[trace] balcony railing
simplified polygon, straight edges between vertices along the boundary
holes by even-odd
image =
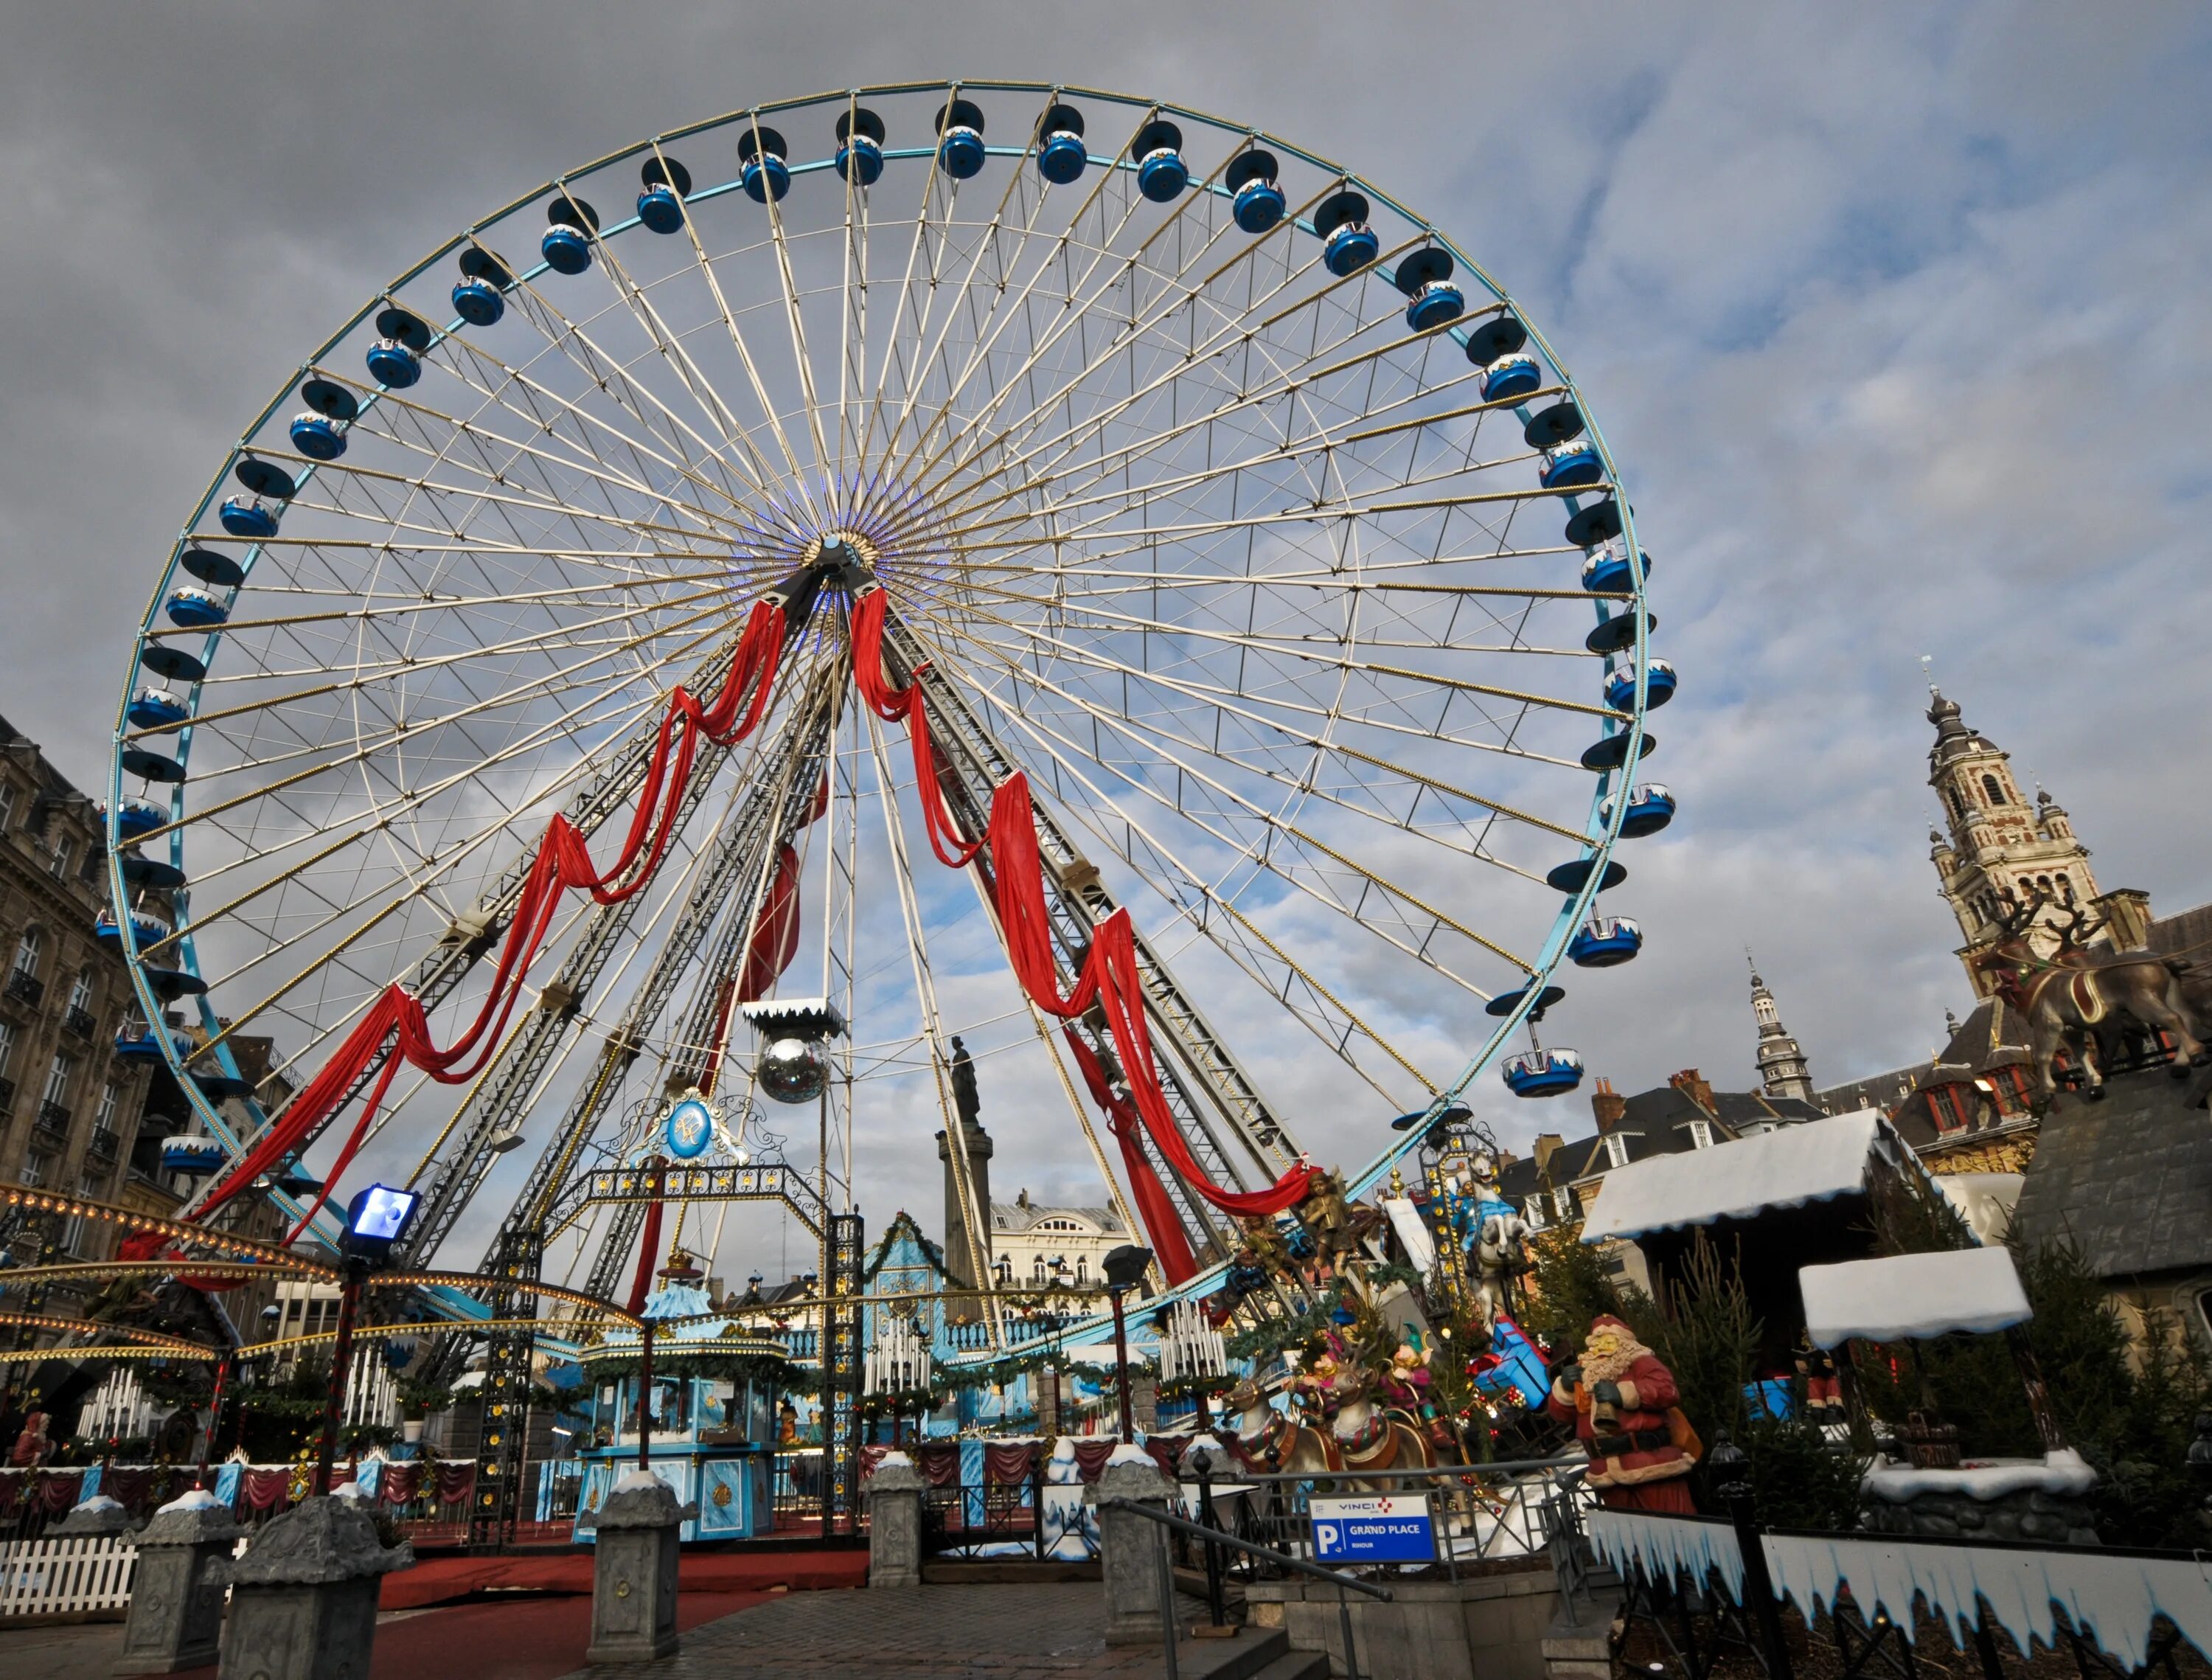
[[[65,1031],[81,1038],[90,1038],[97,1025],[94,1016],[80,1006],[71,1005],[64,1015],[63,1025]]]
[[[24,970],[17,969],[11,971],[4,989],[6,997],[34,1007],[42,1001],[45,987],[44,982]]]
[[[16,1093],[15,1082],[10,1079],[0,1078],[0,1118],[4,1118],[5,1115],[12,1110]]]
[[[112,1160],[118,1153],[118,1142],[117,1134],[108,1128],[95,1126],[91,1134],[88,1143],[89,1153],[100,1158]]]
[[[70,1110],[66,1105],[49,1099],[43,1099],[39,1106],[36,1122],[40,1127],[64,1135],[67,1133],[72,1117]]]

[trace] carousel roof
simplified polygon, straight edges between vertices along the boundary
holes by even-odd
[[[655,1324],[680,1319],[668,1330],[654,1330],[655,1359],[700,1354],[787,1357],[784,1344],[776,1337],[747,1329],[718,1314],[708,1291],[694,1283],[672,1281],[653,1292],[647,1298],[641,1316]],[[608,1330],[601,1343],[583,1352],[588,1361],[636,1356],[641,1348],[641,1332],[626,1326]]]

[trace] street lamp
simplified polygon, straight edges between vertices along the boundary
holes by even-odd
[[[370,1272],[388,1261],[392,1248],[410,1225],[420,1204],[420,1193],[375,1184],[358,1193],[350,1202],[338,1245],[344,1269],[317,1462],[309,1489],[313,1495],[327,1494],[340,1429],[350,1361],[353,1330],[361,1291]]]
[[[1107,1287],[1110,1294],[1115,1324],[1121,1439],[1123,1444],[1133,1444],[1133,1438],[1127,1365],[1124,1295],[1140,1284],[1153,1258],[1152,1251],[1135,1245],[1125,1245],[1106,1254],[1102,1263]]]

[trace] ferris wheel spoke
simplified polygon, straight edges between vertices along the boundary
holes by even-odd
[[[778,194],[769,192],[764,193],[781,291],[790,335],[793,359],[811,439],[817,472],[830,471],[833,457],[821,424],[819,396],[805,335],[796,277],[793,271]],[[758,113],[753,113],[750,130],[757,146],[760,139]]]
[[[1359,275],[1338,279],[1293,301],[1255,326],[1241,319],[1229,318],[1219,331],[1180,353],[1169,367],[1098,411],[984,471],[975,452],[945,468],[939,478],[947,484],[957,477],[967,482],[1006,475],[1029,465],[1049,450],[1060,460],[1140,403],[1147,401],[1211,362],[1235,341],[1256,339],[1259,334],[1301,313],[1313,313]],[[1307,372],[1285,371],[1251,391],[1240,391],[1231,402],[1176,429],[1178,433],[1197,424],[1216,423],[1228,412],[1297,393],[1443,336],[1447,325],[1407,333]],[[1325,347],[1317,346],[1303,354],[1299,365],[1303,369],[1370,334],[1382,319],[1356,314],[1354,327]],[[1042,406],[1001,435],[1011,436],[1042,419]],[[1389,254],[1394,258],[1416,247],[1420,241],[1410,240]],[[1316,255],[1300,273],[1310,273],[1321,259]]]
[[[1103,299],[1114,283],[1111,276],[1085,299],[1080,309],[1075,306],[1075,293],[1092,280],[1100,268],[1114,258],[1113,236],[1122,229],[1117,228],[1110,234],[1102,234],[1092,245],[1093,259],[1082,280],[1069,288],[1063,319],[1011,374],[1001,387],[1002,394],[982,406],[923,464],[915,477],[926,479],[929,472],[995,413],[1006,393],[1016,389],[1048,351]],[[1239,264],[1249,260],[1266,246],[1264,239],[1251,241],[1197,285],[1170,301],[1156,306],[1152,315],[1140,326],[1133,320],[1128,335],[1133,340],[1159,325],[1197,297]],[[1109,180],[1121,173],[1120,170],[1102,171],[1091,192],[1070,223],[1072,229],[1087,216]],[[1000,435],[1001,438],[1035,423],[1050,405],[1034,406],[1028,416],[1018,420]],[[1194,193],[1152,238],[1156,238],[1175,225],[1189,205],[1204,195]],[[1180,278],[1213,242],[1210,240],[1170,278]],[[1135,211],[1133,199],[1126,208],[1121,226],[1126,228]],[[1122,149],[1132,144],[1144,125],[1141,121]],[[1060,243],[1064,249],[1071,241],[1064,234]],[[1292,277],[1286,277],[1282,285],[1292,284]],[[1152,243],[1148,238],[1138,254]],[[1156,107],[1145,120],[1158,113]],[[1290,219],[1278,226],[1287,228]]]
[[[1239,691],[1182,680],[1161,673],[1072,653],[1070,660],[1121,678],[1142,680],[1194,703],[1191,709],[1225,715],[1274,736],[1287,748],[1301,752],[1327,752],[1347,757],[1403,782],[1415,805],[1425,792],[1549,832],[1579,844],[1583,832],[1488,795],[1480,794],[1399,761],[1373,754],[1323,733],[1297,729],[1267,710],[1243,703]],[[1048,685],[1036,674],[1030,650],[1009,648],[934,615],[921,613],[939,632],[973,645],[994,665],[1005,667],[1012,681],[1038,684],[1080,704],[1062,685]],[[1194,733],[1170,736],[1188,748],[1221,757],[1221,748],[1209,746]],[[1395,826],[1412,830],[1411,809],[1404,818],[1386,810],[1363,813]],[[1421,733],[1419,739],[1449,745],[1477,745]],[[1329,711],[1316,707],[1310,713],[1326,726],[1335,721]],[[1240,769],[1255,769],[1247,758],[1231,758]],[[1489,861],[1501,861],[1478,849],[1473,853]],[[1056,656],[1066,650],[1056,645],[1051,651]],[[1261,770],[1279,782],[1279,774]]]
[[[1485,1001],[1490,995],[1437,959],[1431,950],[1438,929],[1447,929],[1526,971],[1530,965],[1494,941],[1273,810],[1261,806],[1196,762],[1174,751],[1164,733],[1140,729],[1132,719],[1024,672],[1020,679],[1080,711],[1095,729],[1173,769],[1177,781],[1172,795],[1126,770],[1118,771],[1126,787],[1191,825],[1255,867],[1284,880]],[[1326,877],[1311,858],[1318,853],[1393,904],[1418,911],[1431,922],[1425,929],[1409,926],[1403,939],[1376,925],[1366,892],[1350,903],[1316,885]],[[1255,844],[1200,814],[1193,792],[1200,789],[1256,824],[1265,838]],[[1011,715],[1020,709],[1006,694],[970,675],[971,685],[982,688],[996,708]],[[1284,867],[1274,849],[1279,838],[1307,858],[1304,872]],[[1074,746],[1067,738],[1024,715],[1024,733],[1048,734],[1066,749]],[[1292,782],[1295,794],[1318,793],[1308,777]],[[1092,752],[1093,761],[1115,769],[1119,760]],[[1253,774],[1257,767],[1239,762],[1237,768]],[[1375,813],[1346,806],[1364,819]],[[1509,869],[1492,857],[1482,860]]]
[[[1080,826],[1162,898],[1171,911],[1267,992],[1358,1076],[1388,1099],[1392,1095],[1350,1050],[1354,1037],[1367,1040],[1431,1092],[1436,1084],[1382,1034],[1341,1001],[1303,964],[1129,815],[1084,767],[1087,757],[1079,747],[1066,752],[1055,740],[1037,738],[1028,720],[1009,714],[1010,720],[1043,756],[1051,771],[1045,782],[1060,794],[1061,806]],[[978,702],[992,706],[991,697],[969,678],[952,676]],[[1242,940],[1253,940],[1267,953],[1264,960]],[[1099,819],[1100,810],[1112,813],[1112,826]],[[1081,798],[1067,797],[1072,787]]]

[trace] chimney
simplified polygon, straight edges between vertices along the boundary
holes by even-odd
[[[1626,1115],[1626,1099],[1617,1093],[1607,1077],[1599,1076],[1590,1102],[1600,1133],[1609,1133]]]
[[[1681,1093],[1708,1117],[1717,1116],[1711,1083],[1702,1078],[1697,1068],[1687,1068],[1671,1075],[1668,1080],[1669,1086]]]
[[[1549,1163],[1554,1153],[1564,1146],[1564,1140],[1560,1134],[1543,1133],[1537,1135],[1534,1141],[1533,1152],[1540,1178],[1548,1177]]]

